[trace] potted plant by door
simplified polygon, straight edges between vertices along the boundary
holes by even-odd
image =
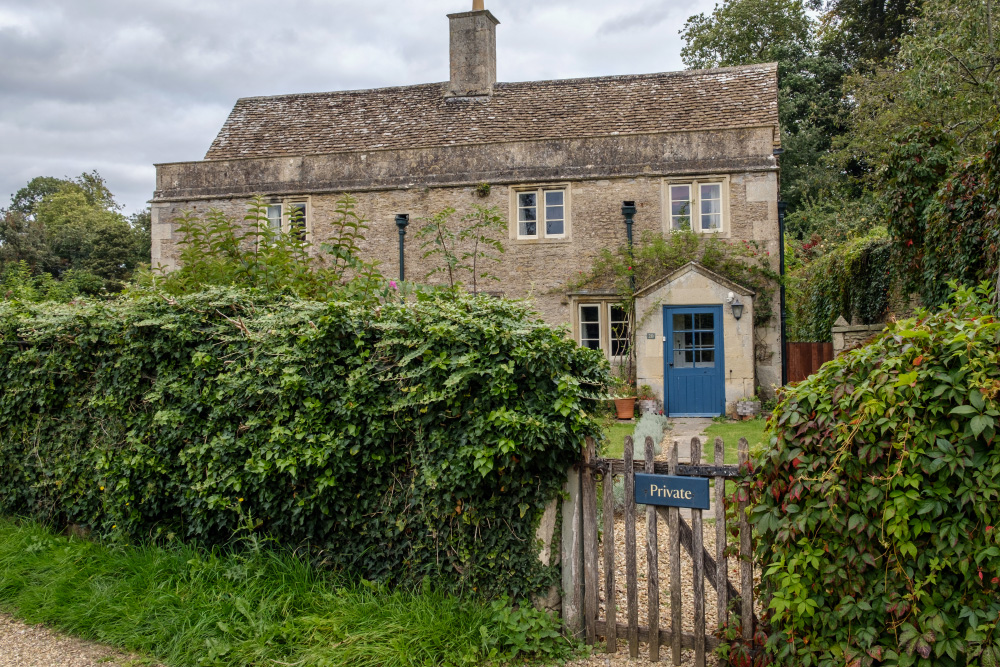
[[[639,405],[640,414],[655,414],[659,412],[658,400],[649,384],[644,384],[639,387],[637,394],[637,398]]]
[[[614,376],[611,388],[611,396],[615,403],[617,418],[623,420],[629,420],[634,418],[636,397],[635,390],[631,382],[620,376]]]

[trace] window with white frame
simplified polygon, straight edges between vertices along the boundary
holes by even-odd
[[[309,230],[307,216],[308,204],[303,201],[291,201],[287,202],[268,204],[266,211],[268,224],[273,231],[291,233],[295,234],[300,240],[305,241]]]
[[[276,233],[280,233],[282,226],[282,204],[272,204],[267,206],[267,215],[269,227]]]
[[[620,305],[609,305],[609,319],[610,323],[609,332],[609,342],[610,356],[615,357],[624,356],[628,354],[629,350],[629,324],[627,314],[625,308]]]
[[[596,350],[602,349],[601,340],[601,316],[602,304],[580,304],[580,342],[581,346]]]
[[[728,189],[726,179],[701,180],[666,182],[666,193],[668,217],[667,226],[670,231],[689,229],[701,233],[715,233],[725,231],[728,205],[727,197]]]
[[[610,358],[626,356],[629,352],[630,338],[630,323],[626,309],[618,304],[605,301],[601,302],[583,303],[578,304],[578,329],[580,346],[602,351]]]
[[[516,238],[520,240],[567,237],[567,214],[568,210],[567,193],[565,187],[551,188],[543,188],[531,190],[516,190],[515,195],[516,223],[517,221]]]

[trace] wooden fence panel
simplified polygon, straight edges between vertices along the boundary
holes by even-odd
[[[589,469],[582,479],[582,504],[584,551],[584,620],[586,643],[592,646],[596,640],[596,625],[598,610],[598,535],[597,528],[596,479]],[[596,462],[596,445],[593,438],[587,437],[586,441],[585,462],[589,464]]]
[[[695,649],[695,667],[705,667],[705,597],[704,580],[705,576],[703,539],[704,539],[702,509],[691,509],[693,580],[693,594]],[[690,460],[693,465],[701,464],[702,446],[698,437],[691,439],[690,448]]]
[[[603,505],[602,509],[604,530],[604,561],[605,587],[605,610],[607,622],[605,634],[607,641],[607,651],[612,654],[617,653],[616,577],[614,562],[615,539],[614,488],[613,476],[609,470],[604,476],[603,485]]]
[[[642,443],[645,456],[642,461],[635,461],[635,444],[631,437],[625,437],[623,460],[596,459],[593,440],[588,439],[580,498],[580,516],[583,524],[584,596],[583,617],[587,642],[593,643],[602,635],[607,641],[607,652],[617,653],[619,637],[627,637],[630,657],[638,658],[640,642],[648,644],[650,662],[660,661],[660,646],[670,645],[672,664],[681,665],[681,649],[694,650],[695,665],[705,666],[707,653],[720,645],[714,634],[717,628],[706,629],[706,602],[705,579],[717,591],[719,627],[728,621],[729,602],[739,599],[738,612],[742,620],[742,641],[751,642],[755,621],[752,592],[753,576],[750,532],[745,512],[747,500],[740,500],[740,590],[729,580],[726,554],[725,483],[737,475],[739,466],[724,465],[724,446],[721,438],[715,438],[715,464],[702,465],[703,447],[699,438],[691,440],[691,460],[682,466],[678,459],[678,441],[670,443],[667,463],[654,461],[654,443],[650,437]],[[715,479],[716,552],[710,555],[703,542],[703,510],[690,509],[690,526],[676,507],[646,506],[647,625],[639,626],[635,482],[636,472],[711,478]],[[615,473],[624,475],[625,499],[624,515],[626,623],[618,623],[615,551],[614,479]],[[658,535],[660,519],[667,523],[667,567],[669,571],[670,618],[668,630],[661,627]],[[694,633],[683,633],[683,605],[680,556],[682,547],[691,556],[693,582],[689,613],[693,613]],[[603,474],[602,504],[604,535],[604,616],[599,615],[599,560],[596,480]],[[739,458],[742,466],[747,465],[749,454],[746,439],[740,439]]]
[[[740,499],[738,504],[740,532],[741,602],[741,613],[742,637],[744,641],[748,643],[752,641],[754,630],[754,619],[752,593],[753,589],[753,577],[752,546],[750,528],[747,515],[747,509],[749,505],[749,491],[743,490],[740,494]],[[738,444],[738,455],[739,465],[741,469],[749,464],[749,447],[747,439],[741,437]]]
[[[634,486],[635,482],[634,472],[625,476],[624,492],[625,496],[625,544],[627,613],[629,653],[632,658],[638,657],[638,603],[636,549],[635,518],[636,505],[634,494]],[[625,438],[624,461],[627,470],[633,470],[633,440],[631,436]]]
[[[822,364],[834,358],[832,343],[794,342],[788,342],[785,351],[787,356],[788,382],[800,382],[818,370]]]
[[[727,537],[725,507],[725,478],[716,476],[715,481],[716,559],[716,572],[717,612],[718,627],[720,631],[728,619],[728,581],[727,558],[725,552],[727,544]],[[718,463],[724,460],[724,444],[721,437],[715,437],[715,462]]]
[[[670,588],[671,626],[671,645],[672,663],[675,667],[681,665],[682,608],[680,578],[681,569],[680,564],[680,550],[679,509],[675,507],[667,507],[668,521],[668,553]],[[678,463],[678,443],[675,439],[671,445],[669,457],[669,474],[676,474]]]
[[[655,505],[646,505],[647,543],[647,599],[648,607],[647,616],[649,628],[659,628],[659,589],[658,566],[657,511]],[[644,452],[645,471],[653,474],[654,466],[654,445],[652,436],[646,436]],[[654,662],[659,662],[659,632],[649,633],[649,661]]]

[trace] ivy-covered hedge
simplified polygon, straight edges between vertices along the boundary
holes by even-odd
[[[866,325],[883,321],[889,305],[894,276],[891,263],[892,243],[884,228],[876,228],[866,235],[847,242],[825,255],[794,268],[789,275],[789,311],[788,330],[791,341],[830,341],[832,337],[831,329],[837,318],[843,316],[847,321],[858,320]]]
[[[534,531],[542,508],[559,493],[567,468],[578,459],[585,436],[599,434],[590,399],[608,379],[604,359],[540,323],[524,305],[482,297],[424,296],[417,303],[371,305],[311,302],[217,290],[176,299],[156,294],[111,304],[43,305],[0,303],[0,511],[87,525],[97,532],[135,540],[170,534],[207,543],[223,543],[247,523],[293,547],[307,546],[315,560],[374,580],[414,583],[428,576],[485,594],[529,595],[553,581],[554,572],[539,565]]]
[[[1000,444],[997,439],[1000,411],[1000,328],[985,285],[977,292],[959,288],[949,310],[892,324],[873,343],[828,363],[819,372],[790,390],[773,415],[773,434],[758,476],[759,500],[753,512],[765,587],[773,591],[770,648],[779,664],[802,666],[998,665],[1000,658]]]

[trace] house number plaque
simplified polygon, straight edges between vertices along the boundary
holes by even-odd
[[[704,478],[635,473],[635,501],[639,504],[693,508],[706,510],[710,508],[710,501],[709,480]]]

